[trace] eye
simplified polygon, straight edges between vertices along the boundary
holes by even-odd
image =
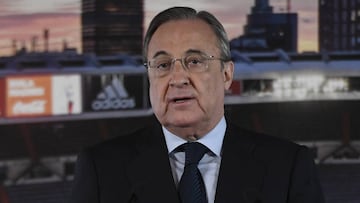
[[[157,69],[168,69],[170,67],[171,63],[167,62],[163,63],[161,63],[156,66]]]
[[[185,61],[187,66],[190,67],[195,67],[202,66],[204,63],[205,58],[203,56],[199,55],[195,54],[197,55],[190,55],[186,57]]]
[[[156,59],[155,61],[154,59],[153,68],[155,68],[159,70],[169,70],[171,66],[172,62],[171,59]]]

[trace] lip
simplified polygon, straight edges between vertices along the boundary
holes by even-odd
[[[181,103],[194,99],[194,97],[173,97],[175,98],[170,98],[168,99],[168,103]]]
[[[178,95],[176,96],[172,96],[167,98],[167,100],[168,104],[172,104],[181,105],[186,104],[196,99],[195,98],[193,95]]]

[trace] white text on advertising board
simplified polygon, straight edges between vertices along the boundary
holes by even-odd
[[[34,100],[32,101],[27,103],[19,101],[18,102],[14,104],[13,108],[12,112],[13,110],[14,115],[31,114],[40,114],[46,111],[45,110],[46,101],[42,100]]]
[[[114,78],[110,84],[104,87],[102,91],[98,94],[95,101],[93,101],[91,106],[93,110],[97,111],[100,110],[108,110],[115,109],[113,110],[122,109],[127,109],[134,108],[136,105],[135,99],[128,96],[127,90],[125,88],[122,81],[117,78]]]
[[[26,97],[37,96],[41,96],[45,94],[45,91],[43,87],[36,87],[34,81],[32,80],[18,79],[14,79],[9,81],[9,90],[10,88],[9,95],[11,97]]]

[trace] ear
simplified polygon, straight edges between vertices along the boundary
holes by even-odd
[[[224,65],[223,75],[224,79],[224,84],[225,90],[228,90],[230,87],[232,83],[234,71],[234,63],[231,61],[227,62]]]

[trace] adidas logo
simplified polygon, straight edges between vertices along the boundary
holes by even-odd
[[[101,110],[109,110],[128,109],[133,108],[136,106],[135,99],[133,98],[129,98],[129,96],[124,86],[122,81],[117,78],[114,78],[110,84],[104,87],[104,89],[97,95],[96,100],[92,102],[92,109],[96,111]]]

